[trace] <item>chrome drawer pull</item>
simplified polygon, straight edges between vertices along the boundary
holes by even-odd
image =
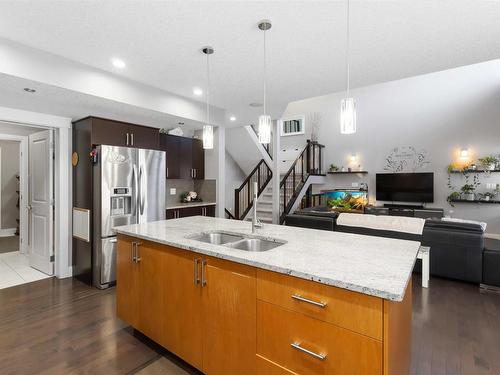
[[[303,302],[308,303],[321,308],[325,308],[327,305],[327,303],[325,302],[319,302],[308,299],[296,294],[295,294],[291,296],[292,298],[301,302]]]
[[[323,353],[319,354],[316,353],[301,347],[299,343],[292,343],[291,345],[293,348],[305,353],[317,359],[321,360],[325,360],[327,356],[324,354]]]

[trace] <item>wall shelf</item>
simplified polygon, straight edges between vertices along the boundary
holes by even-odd
[[[451,202],[454,203],[469,203],[492,204],[500,204],[500,200],[488,200],[490,201],[482,200],[474,200],[456,199],[452,199]]]
[[[454,170],[448,173],[454,174],[473,173],[496,173],[500,172],[500,169],[495,169],[497,170],[467,170],[463,171],[459,170]]]
[[[331,172],[329,171],[326,173],[331,174],[368,174],[368,171],[341,171]]]

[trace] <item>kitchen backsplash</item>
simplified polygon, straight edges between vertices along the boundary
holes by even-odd
[[[191,191],[196,191],[204,202],[216,202],[216,180],[195,180],[173,179],[167,179],[166,188],[166,203],[167,207],[177,204],[181,202],[181,195],[186,192]],[[176,194],[171,196],[170,192],[171,187],[176,189]]]

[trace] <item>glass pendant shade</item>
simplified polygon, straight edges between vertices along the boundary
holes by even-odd
[[[213,133],[213,126],[209,125],[204,125],[203,128],[203,148],[206,149],[213,149],[213,142],[214,138]]]
[[[269,144],[271,141],[271,117],[268,115],[261,115],[260,117],[259,115],[258,135],[259,141],[261,144]]]
[[[356,103],[354,98],[344,98],[341,102],[340,122],[341,128],[341,134],[352,134],[356,133]]]

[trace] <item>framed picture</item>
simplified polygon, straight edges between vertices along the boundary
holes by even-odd
[[[305,116],[296,116],[288,118],[282,119],[281,126],[281,136],[285,136],[300,135],[305,133]]]

